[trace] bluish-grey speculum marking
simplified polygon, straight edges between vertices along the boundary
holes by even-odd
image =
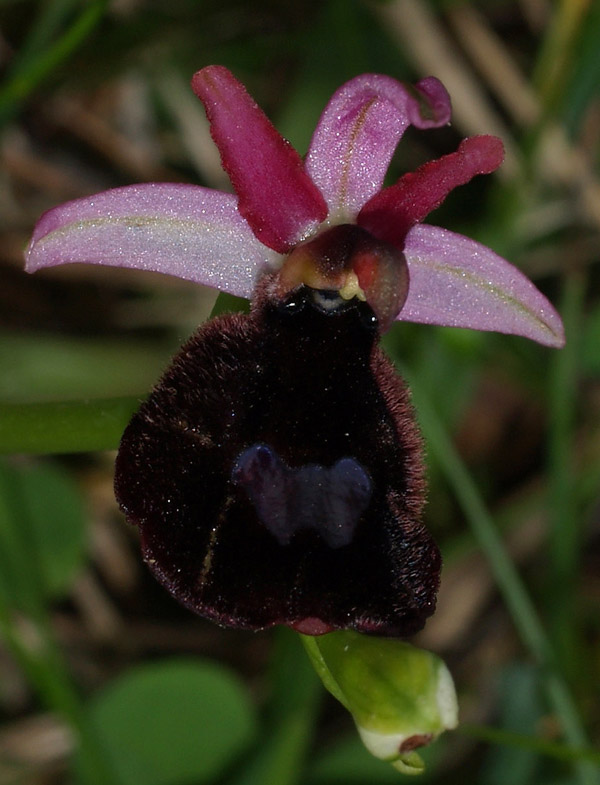
[[[349,544],[352,540],[358,520],[368,505],[372,491],[371,479],[361,464],[351,457],[342,458],[329,468],[315,463],[295,468],[289,467],[272,448],[265,444],[257,443],[243,451],[237,460],[232,473],[232,481],[244,488],[255,509],[259,519],[281,545],[287,545],[296,532],[305,529],[315,529],[330,547],[339,548]]]

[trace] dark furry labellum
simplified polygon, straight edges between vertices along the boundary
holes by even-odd
[[[421,522],[424,487],[420,440],[405,387],[377,344],[379,327],[369,305],[355,298],[348,301],[302,286],[279,298],[274,274],[260,281],[250,315],[227,315],[208,322],[190,339],[125,431],[117,459],[115,492],[129,520],[140,527],[145,559],[160,581],[188,608],[223,625],[257,630],[281,623],[312,635],[343,628],[399,638],[417,632],[434,609],[440,569],[440,554]]]

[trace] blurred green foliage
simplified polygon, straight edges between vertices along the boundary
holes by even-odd
[[[122,675],[94,698],[89,708],[101,742],[122,785],[178,785],[195,782],[201,783],[216,780],[247,748],[258,730],[255,712],[245,689],[236,677],[225,668],[209,661],[191,660],[167,660],[139,667]],[[199,739],[203,743],[199,755]]]
[[[483,547],[513,623],[525,644],[512,641],[488,686],[495,656],[484,657],[477,675],[462,673],[461,664],[499,618],[498,608],[485,606],[476,630],[448,650],[471,719],[488,745],[475,747],[476,731],[443,739],[425,753],[428,769],[421,782],[538,785],[599,782],[597,759],[583,749],[600,729],[597,695],[600,674],[597,578],[598,542],[600,328],[598,214],[600,6],[595,2],[522,3],[418,0],[456,48],[455,11],[476,10],[497,35],[537,96],[539,113],[534,125],[523,128],[494,94],[491,101],[523,166],[516,178],[474,183],[437,212],[435,222],[477,237],[525,268],[566,312],[568,347],[557,356],[517,338],[411,325],[398,326],[385,338],[385,348],[415,382],[415,400],[426,436],[431,492],[426,519],[442,544],[449,570]],[[203,658],[114,664],[115,677],[92,689],[56,645],[55,608],[67,606],[77,575],[89,566],[82,468],[63,454],[115,448],[126,421],[198,314],[193,297],[142,284],[94,282],[84,295],[104,316],[78,312],[71,304],[85,293],[78,282],[26,283],[14,290],[14,267],[8,263],[0,340],[0,452],[16,454],[0,465],[0,632],[38,699],[70,725],[78,751],[68,775],[83,785],[181,785],[210,782],[216,785],[387,785],[401,776],[365,752],[352,729],[328,703],[322,712],[318,683],[294,635],[283,629],[271,637],[271,666],[251,690],[232,669]],[[98,113],[111,86],[132,75],[143,83],[156,163],[177,178],[211,185],[210,176],[191,157],[177,109],[165,99],[163,78],[168,72],[184,85],[201,66],[220,62],[233,70],[293,144],[304,152],[321,109],[336,86],[358,73],[376,70],[407,80],[419,78],[423,67],[410,47],[403,48],[380,12],[403,1],[369,3],[356,0],[303,0],[289,5],[271,0],[4,0],[0,7],[1,43],[0,124],[8,142],[18,133],[39,158],[81,180],[81,192],[133,181],[121,158],[56,121],[58,99],[75,95]],[[39,211],[62,199],[51,188],[42,195],[7,169],[0,206],[0,240],[17,229],[23,245]],[[455,147],[461,127],[419,135],[408,132],[394,160],[391,176]],[[543,148],[556,128],[595,165],[580,169],[567,157],[567,177],[546,178]],[[511,538],[538,516],[546,527],[535,556],[519,568],[493,532]],[[486,393],[502,390],[515,399],[503,440],[492,427]],[[80,335],[87,318],[99,335]],[[2,722],[11,722],[11,708],[0,704]],[[13,782],[38,782],[19,771]],[[488,428],[488,447],[477,439]],[[535,442],[522,449],[521,434]],[[59,452],[47,461],[32,456]],[[479,79],[478,67],[461,54]]]

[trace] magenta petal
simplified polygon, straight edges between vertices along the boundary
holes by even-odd
[[[321,195],[304,169],[303,161],[291,145],[284,140],[244,88],[227,69],[221,66],[209,66],[196,73],[192,80],[192,88],[204,104],[211,127],[211,133],[220,151],[223,166],[229,176],[239,198],[239,210],[261,242],[278,252],[284,253],[310,234],[327,217],[327,208]]]
[[[398,318],[405,321],[487,330],[521,335],[549,346],[559,348],[564,344],[564,332],[560,317],[551,304],[523,273],[488,248],[468,238],[434,226],[417,225],[408,232],[404,251],[409,268],[410,284],[407,300]]]
[[[235,196],[191,185],[149,183],[119,188],[65,203],[45,213],[37,223],[26,256],[26,268],[30,273],[44,267],[76,262],[133,268],[165,273],[246,297],[251,295],[257,273],[265,264],[277,262],[278,256],[259,242],[237,210]]]
[[[332,96],[323,113],[313,136],[306,161],[307,171],[325,198],[337,222],[352,222],[365,202],[380,190],[393,153],[402,135],[410,123],[420,128],[439,127],[449,122],[451,110],[448,94],[440,82],[432,77],[423,80],[414,87],[405,85],[387,76],[367,74],[355,78],[344,85]]]
[[[421,221],[433,210],[437,208],[454,188],[467,183],[476,175],[492,173],[501,165],[504,153],[502,142],[497,137],[484,135],[469,138],[462,141],[457,151],[436,160],[430,161],[413,172],[405,174],[397,183],[379,192],[365,204],[357,218],[357,223],[379,239],[402,248],[407,233],[412,226]]]

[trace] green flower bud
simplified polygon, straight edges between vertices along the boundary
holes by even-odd
[[[350,631],[341,631],[315,637],[301,636],[314,666],[327,689],[351,712],[362,740],[368,750],[375,756],[389,762],[400,771],[411,774],[421,773],[424,769],[423,760],[414,750],[429,743],[445,730],[456,727],[458,720],[458,710],[455,690],[451,675],[442,660],[430,652],[419,649],[399,640],[368,636]]]

